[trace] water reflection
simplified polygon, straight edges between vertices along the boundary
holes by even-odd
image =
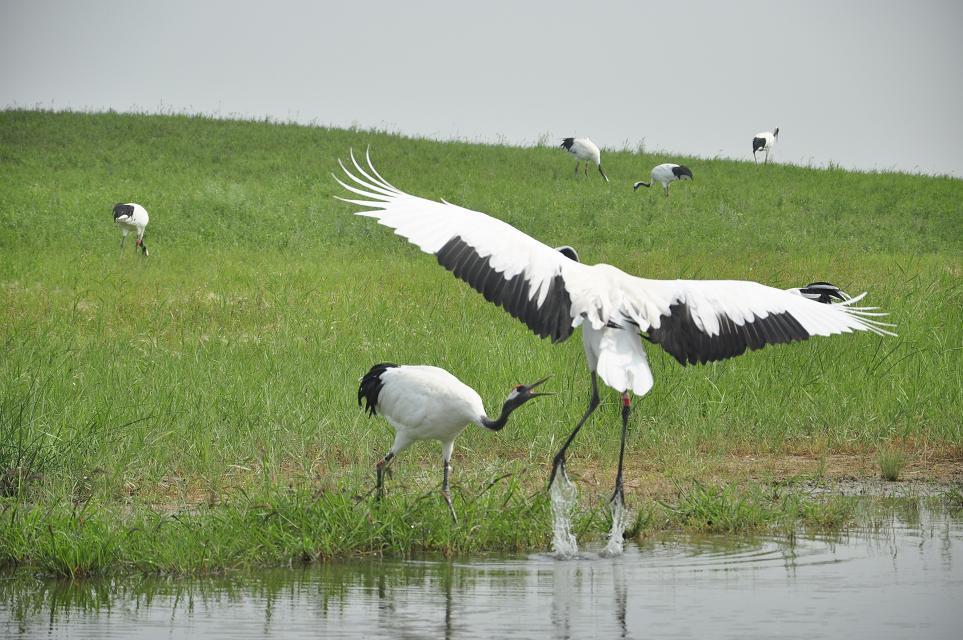
[[[961,624],[963,525],[958,514],[924,509],[917,505],[886,509],[870,518],[870,527],[838,536],[799,537],[794,543],[770,538],[672,537],[626,545],[624,556],[610,559],[589,551],[570,561],[556,560],[550,553],[514,558],[484,558],[467,561],[351,561],[295,570],[272,570],[241,576],[180,580],[154,578],[92,581],[73,583],[12,578],[0,580],[0,637],[241,637],[500,638],[504,637],[619,638],[716,636],[779,637],[955,637]]]

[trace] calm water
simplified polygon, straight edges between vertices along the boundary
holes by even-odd
[[[577,560],[559,561],[546,554],[449,562],[441,560],[344,562],[300,570],[273,570],[239,577],[184,580],[149,579],[69,583],[9,578],[0,582],[0,637],[135,638],[346,637],[369,638],[646,638],[657,637],[806,638],[960,638],[963,634],[963,522],[958,514],[922,509],[914,500],[877,517],[875,526],[835,538],[799,537],[794,541],[724,537],[674,538],[627,545],[623,556],[609,560],[587,550]]]

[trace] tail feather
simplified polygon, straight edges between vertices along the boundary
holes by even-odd
[[[362,399],[366,401],[366,405],[363,409],[371,416],[376,415],[376,410],[380,392],[384,385],[384,383],[381,379],[382,374],[390,368],[396,368],[398,365],[391,363],[380,363],[373,366],[361,379],[358,392],[358,406],[362,407]]]
[[[639,334],[635,331],[620,329],[607,329],[600,340],[598,361],[596,367],[597,373],[607,385],[620,392],[630,391],[639,396],[645,395],[653,386],[654,381]]]
[[[114,206],[113,211],[113,215],[115,220],[123,218],[126,219],[131,218],[133,215],[134,209],[133,205],[120,203]]]

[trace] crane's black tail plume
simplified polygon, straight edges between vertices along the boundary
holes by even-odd
[[[364,409],[370,415],[376,415],[376,409],[380,392],[384,385],[381,377],[384,372],[391,368],[396,368],[398,365],[391,363],[380,363],[373,366],[361,379],[358,392],[358,406],[362,407],[362,398],[366,403]]]
[[[574,138],[565,138],[561,143],[560,147],[570,151],[574,143]]]
[[[113,215],[115,220],[121,217],[130,217],[133,215],[134,207],[128,204],[121,203],[114,206],[113,211]]]

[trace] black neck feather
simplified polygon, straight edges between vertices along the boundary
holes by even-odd
[[[511,413],[520,405],[513,403],[510,401],[506,401],[503,405],[500,416],[495,420],[491,420],[486,416],[482,416],[481,421],[482,425],[487,428],[494,431],[499,431],[507,425]]]

